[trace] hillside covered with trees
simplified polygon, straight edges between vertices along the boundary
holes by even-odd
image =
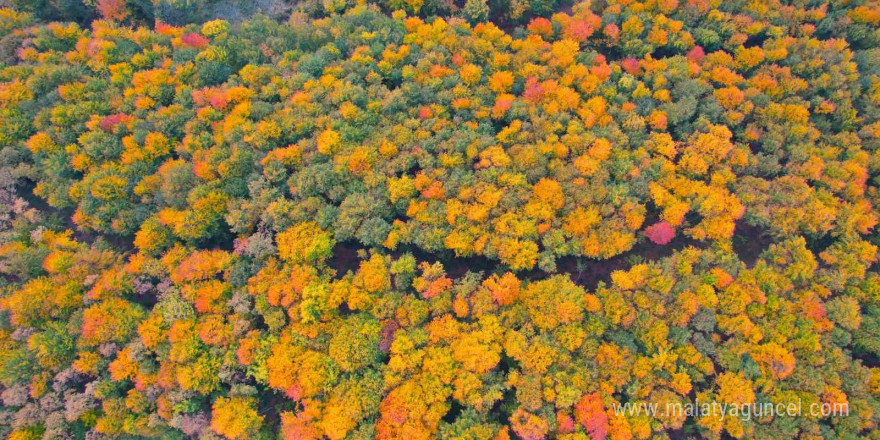
[[[880,1],[596,0],[574,3],[555,0],[408,0],[228,3],[174,0],[15,0],[0,10],[0,437],[9,440],[191,439],[382,440],[880,439],[880,235]],[[846,405],[847,416],[752,417],[619,414],[618,404],[694,402]]]

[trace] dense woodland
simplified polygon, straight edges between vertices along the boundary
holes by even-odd
[[[877,225],[880,214],[880,1],[677,0],[543,1],[332,0],[289,7],[283,19],[258,13],[238,21],[208,16],[181,23],[179,10],[214,11],[206,1],[15,1],[0,10],[0,437],[8,440],[195,439],[605,440],[656,439],[880,439],[880,280]],[[846,417],[681,417],[615,414],[615,403],[694,401],[847,403]]]

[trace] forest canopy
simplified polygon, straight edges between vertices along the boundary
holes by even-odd
[[[14,1],[0,12],[0,437],[10,440],[199,439],[602,440],[720,438],[880,439],[880,235],[880,1],[611,0],[607,1],[327,1],[287,6],[285,15],[236,12],[210,1]],[[695,402],[801,404],[806,414],[795,417],[621,413],[619,406]],[[843,416],[806,415],[811,405],[848,408]]]

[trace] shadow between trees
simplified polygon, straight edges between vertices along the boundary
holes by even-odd
[[[556,259],[556,272],[548,272],[537,268],[516,273],[520,279],[533,281],[545,279],[558,274],[567,274],[574,283],[590,291],[595,290],[601,282],[609,283],[612,271],[625,270],[637,264],[659,261],[689,247],[705,250],[711,242],[698,240],[679,234],[671,241],[665,245],[655,244],[648,240],[641,240],[630,250],[616,256],[602,260],[585,257],[567,256]],[[450,251],[428,252],[411,246],[389,253],[395,259],[407,253],[413,254],[417,261],[431,263],[440,262],[449,277],[455,279],[461,278],[469,272],[488,274],[507,272],[509,268],[498,261],[479,256],[465,257],[455,257]],[[770,235],[761,227],[750,225],[743,221],[738,221],[733,241],[733,248],[739,259],[749,268],[753,267],[760,256],[772,242]],[[355,273],[369,248],[356,242],[347,241],[335,244],[332,257],[328,261],[328,266],[336,271],[337,277],[341,277],[350,271]]]

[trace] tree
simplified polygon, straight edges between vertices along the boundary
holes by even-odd
[[[594,393],[585,395],[579,400],[574,409],[575,418],[585,429],[592,439],[597,440],[601,440],[607,437],[609,427],[608,422],[608,417],[605,412],[603,403],[599,395]]]
[[[313,222],[306,222],[294,226],[278,234],[276,239],[280,258],[292,263],[309,263],[322,261],[331,255],[335,243],[331,234],[321,229],[319,225]]]
[[[645,236],[655,244],[664,245],[668,244],[675,236],[675,231],[671,225],[665,221],[661,221],[654,224],[645,229]]]
[[[236,440],[248,438],[252,438],[255,432],[259,431],[261,425],[263,421],[263,416],[259,415],[255,407],[255,402],[252,398],[240,397],[219,397],[213,404],[211,427],[216,433],[230,439]]]

